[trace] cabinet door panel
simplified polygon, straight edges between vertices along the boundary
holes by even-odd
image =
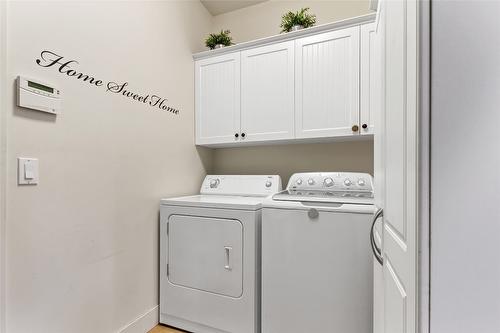
[[[340,136],[346,136],[360,133],[352,130],[353,125],[359,125],[359,38],[360,30],[360,26],[321,34],[296,40],[296,63],[295,67],[296,77],[295,87],[296,109],[296,137],[301,138]]]
[[[228,143],[236,141],[235,133],[239,133],[240,129],[240,52],[234,53],[197,61],[195,65],[195,73],[196,95],[195,99],[196,117],[196,144],[207,144]]]
[[[242,91],[241,110],[241,132],[246,135],[241,141],[254,141],[288,139],[293,138],[294,133],[294,42],[290,41],[243,51],[241,55],[242,61],[241,87]]]

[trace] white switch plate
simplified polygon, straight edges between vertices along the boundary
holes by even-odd
[[[38,184],[39,180],[39,163],[38,159],[32,158],[24,158],[18,157],[18,185],[34,185]]]

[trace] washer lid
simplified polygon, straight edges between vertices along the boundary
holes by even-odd
[[[361,204],[373,205],[373,192],[351,191],[327,191],[309,190],[303,189],[305,190],[286,190],[278,193],[272,196],[273,201],[286,201],[307,202],[330,203]]]
[[[373,215],[375,211],[375,207],[373,204],[361,203],[357,201],[347,202],[323,201],[301,201],[275,200],[269,197],[263,204],[263,214],[265,214],[266,210],[283,210],[302,211],[307,212],[314,209],[320,212],[332,212],[345,213],[366,214]]]
[[[161,200],[161,205],[180,206],[227,209],[253,210],[257,210],[262,207],[262,203],[266,197],[247,196],[213,195],[196,195],[192,196],[188,196]]]

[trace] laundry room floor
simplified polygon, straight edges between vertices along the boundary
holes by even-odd
[[[159,325],[158,325],[150,331],[148,332],[151,333],[185,333],[185,331],[178,330],[170,327]]]

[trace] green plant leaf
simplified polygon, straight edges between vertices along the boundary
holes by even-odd
[[[300,25],[306,28],[314,26],[316,23],[316,15],[307,13],[311,9],[307,7],[295,12],[290,11],[282,15],[282,19],[280,27],[282,28],[281,32],[287,32],[291,31],[292,27],[296,25]]]
[[[218,34],[212,33],[206,38],[205,43],[206,46],[211,49],[214,49],[217,44],[221,44],[225,46],[229,46],[234,44],[232,42],[232,38],[230,35],[230,30],[220,30],[222,31]]]

